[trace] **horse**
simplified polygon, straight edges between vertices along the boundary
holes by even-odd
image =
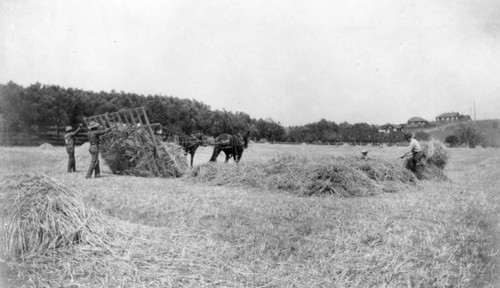
[[[225,152],[226,158],[225,162],[227,163],[230,158],[233,157],[235,162],[237,163],[241,160],[244,149],[247,149],[249,140],[250,131],[247,131],[244,136],[238,135],[222,134],[218,136],[215,140],[215,144],[214,148],[213,153],[209,161],[212,162],[216,162],[216,160],[221,151]]]
[[[206,137],[204,134],[200,133],[188,135],[181,133],[175,133],[175,135],[173,131],[170,131],[171,133],[165,135],[164,140],[168,142],[175,142],[183,148],[185,156],[191,155],[190,166],[193,167],[193,161],[196,151],[200,145],[206,146]]]

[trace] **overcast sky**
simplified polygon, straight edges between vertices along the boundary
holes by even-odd
[[[413,115],[432,120],[440,113],[454,111],[471,115],[475,100],[477,119],[500,118],[500,0],[415,0],[303,1],[281,0],[201,0],[115,1],[87,0],[83,1],[1,0],[0,5],[0,83],[5,84],[9,81],[25,86],[38,82],[95,91],[126,91],[145,95],[158,94],[199,100],[214,109],[245,112],[254,118],[270,118],[284,125],[300,125],[325,119],[336,122],[403,123]]]

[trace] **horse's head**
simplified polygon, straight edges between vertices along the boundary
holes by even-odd
[[[248,147],[249,140],[250,134],[250,130],[249,130],[244,134],[243,138],[244,144],[244,148],[247,149]]]
[[[191,135],[197,144],[204,146],[206,146],[207,138],[207,136],[200,132],[192,134]]]

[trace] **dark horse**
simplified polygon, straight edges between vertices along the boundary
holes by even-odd
[[[214,163],[222,150],[226,156],[226,163],[232,156],[237,164],[241,159],[244,149],[248,148],[248,144],[250,132],[249,130],[244,136],[238,135],[222,134],[218,136],[215,140],[215,144],[212,156],[209,161]]]
[[[205,145],[206,136],[202,134],[197,134],[195,135],[189,135],[191,136],[183,135],[177,136],[178,139],[177,142],[182,147],[184,151],[184,155],[186,156],[189,154],[191,155],[190,164],[191,168],[193,165],[193,159],[196,152],[196,151],[200,145]]]
[[[201,133],[188,135],[181,133],[177,133],[168,129],[164,129],[168,133],[162,132],[164,141],[171,142],[175,142],[183,148],[185,157],[189,154],[191,155],[190,164],[192,168],[193,165],[193,161],[196,151],[200,145],[206,146],[206,136]]]

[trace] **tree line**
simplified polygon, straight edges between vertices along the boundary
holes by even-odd
[[[63,128],[67,125],[75,126],[83,122],[84,117],[102,114],[141,106],[145,107],[151,123],[158,123],[171,130],[189,134],[200,132],[210,136],[216,136],[223,133],[240,133],[251,129],[253,141],[265,140],[270,142],[345,143],[357,144],[362,143],[387,143],[401,141],[402,137],[401,133],[380,133],[377,126],[364,123],[352,124],[345,122],[339,124],[323,119],[317,122],[296,126],[285,127],[271,118],[261,119],[256,119],[243,112],[234,112],[223,110],[215,110],[200,101],[161,95],[139,95],[134,93],[118,92],[113,90],[109,92],[96,92],[70,88],[64,88],[57,85],[44,85],[37,83],[24,87],[11,81],[5,85],[0,84],[0,129],[9,132],[22,132],[32,134],[40,134],[55,126]]]

